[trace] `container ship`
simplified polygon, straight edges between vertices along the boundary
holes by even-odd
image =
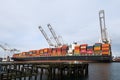
[[[17,53],[19,54],[14,54],[12,58],[13,59],[16,61],[38,61],[43,60],[41,61],[46,60],[71,60],[69,61],[74,60],[81,60],[96,61],[110,61],[112,60],[111,55],[111,45],[109,44],[96,43],[92,46],[88,46],[88,44],[84,44],[78,45],[77,43],[74,47],[74,50],[73,48],[71,53],[71,49],[69,52],[69,47],[65,45],[61,46],[63,47],[55,48],[45,48],[37,50],[31,50],[27,52]]]
[[[52,48],[45,48],[37,50],[32,50],[25,52],[17,53],[13,55],[12,59],[15,61],[73,61],[78,60],[95,61],[101,61],[103,62],[110,61],[108,62],[112,61],[112,54],[110,40],[108,39],[105,25],[105,19],[104,10],[101,10],[99,13],[100,26],[101,34],[101,42],[96,43],[92,45],[84,44],[80,44],[74,43],[70,45],[66,45],[61,43],[58,37],[53,29],[49,23],[48,26],[48,27],[50,31],[53,36],[54,40],[55,40],[57,45],[52,44],[51,40],[49,38],[41,26],[39,26],[39,28],[41,32],[45,38],[49,45],[50,46],[55,46]]]

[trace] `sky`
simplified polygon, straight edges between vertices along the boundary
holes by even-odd
[[[51,24],[57,35],[62,36],[63,42],[67,44],[71,44],[75,41],[81,44],[88,43],[86,44],[92,45],[100,40],[100,33],[99,16],[98,14],[100,10],[104,10],[105,12],[105,17],[106,25],[108,33],[109,36],[112,41],[112,51],[114,56],[120,56],[120,38],[119,34],[120,24],[120,9],[119,11],[120,5],[120,0],[0,0],[0,44],[8,43],[6,44],[8,44],[10,48],[15,48],[20,50],[21,51],[26,51],[48,47],[49,47],[47,42],[42,34],[38,28],[38,26],[42,26],[43,28],[46,32],[49,37],[53,37],[47,27],[47,24]],[[0,49],[1,56],[10,55],[14,54],[12,53],[5,53],[3,49]]]

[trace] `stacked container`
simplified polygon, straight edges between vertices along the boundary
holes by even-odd
[[[102,43],[95,43],[94,48],[94,55],[101,55],[101,47]]]
[[[37,50],[32,50],[28,51],[32,54],[30,55],[33,56],[37,57],[38,55],[37,54]]]
[[[52,48],[49,48],[48,53],[49,56],[51,56],[52,52]]]
[[[76,45],[74,49],[74,55],[80,55],[80,45]]]
[[[48,54],[49,48],[44,48],[43,51],[44,56],[48,56]]]
[[[16,54],[13,54],[13,57],[19,57],[19,55],[20,53]]]
[[[62,54],[60,55],[65,56],[66,55],[68,50],[68,46],[67,45],[63,45],[62,48]]]
[[[53,48],[52,51],[52,56],[57,56],[57,48]]]
[[[60,47],[58,48],[57,49],[57,56],[61,56],[62,50],[62,48]]]
[[[81,44],[80,47],[80,51],[81,49],[80,54],[83,55],[87,55],[87,45],[89,44]]]
[[[93,55],[94,51],[93,50],[93,46],[87,46],[87,55]]]
[[[110,55],[110,44],[102,44],[102,55]]]

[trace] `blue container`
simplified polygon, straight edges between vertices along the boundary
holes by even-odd
[[[87,46],[87,49],[93,49],[93,46]]]

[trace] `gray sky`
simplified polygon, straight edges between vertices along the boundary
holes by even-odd
[[[1,44],[3,42],[7,43],[11,47],[19,49],[22,51],[27,51],[33,49],[38,49],[46,47],[48,47],[48,44],[39,30],[38,27],[40,25],[44,28],[48,35],[51,36],[49,30],[48,32],[47,24],[50,23],[58,35],[62,36],[64,43],[68,43],[69,44],[73,42],[74,41],[78,41],[80,44],[87,43],[91,45],[99,41],[100,37],[99,19],[98,14],[99,10],[101,10],[101,9],[105,10],[105,14],[107,30],[109,35],[112,40],[112,47],[113,55],[119,55],[120,57],[120,50],[119,48],[120,44],[119,39],[120,41],[119,31],[120,27],[120,9],[119,11],[120,5],[120,0],[0,0],[0,40]],[[4,56],[4,52],[1,48],[0,51],[3,54],[0,56]]]

